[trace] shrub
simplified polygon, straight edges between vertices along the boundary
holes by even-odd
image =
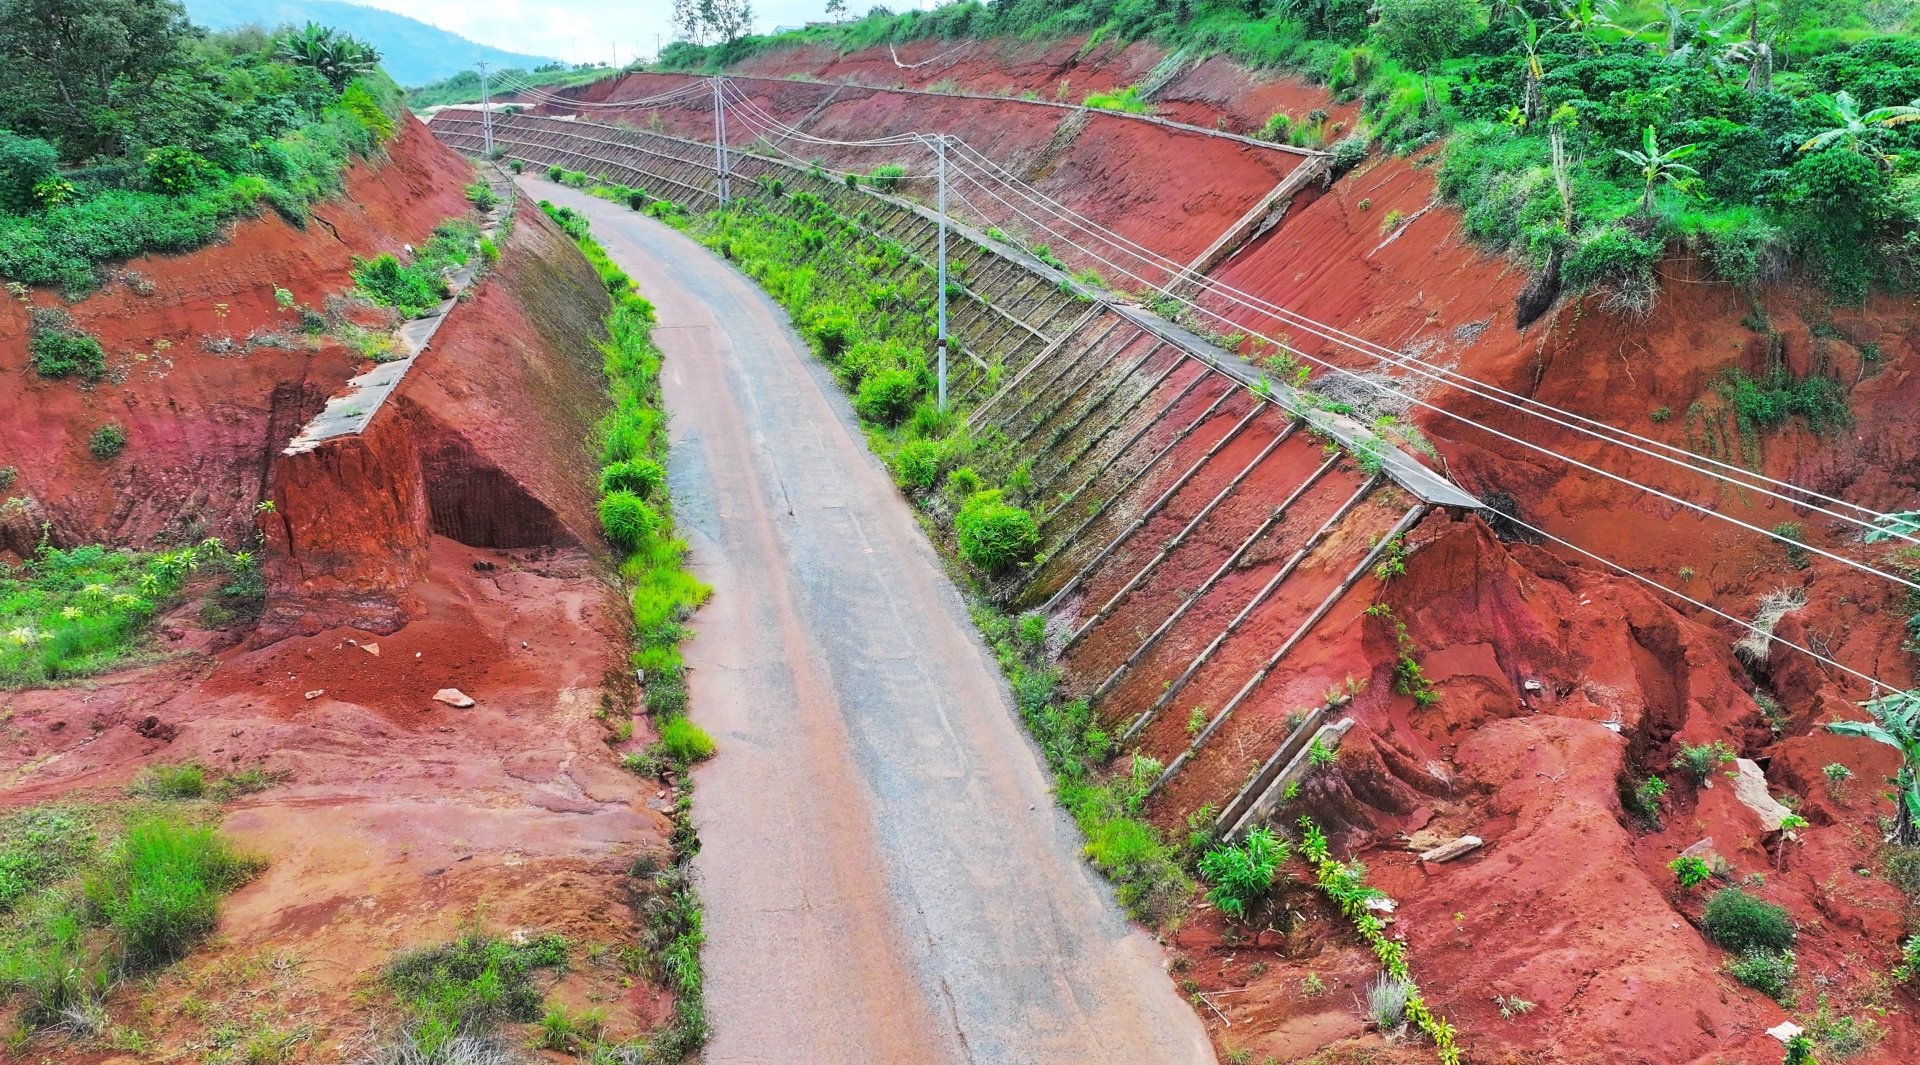
[[[1690,889],[1710,879],[1712,875],[1712,867],[1705,859],[1695,856],[1682,855],[1669,863],[1670,870],[1674,873],[1679,884],[1684,889]]]
[[[911,412],[923,392],[918,374],[906,368],[881,369],[869,374],[861,381],[853,400],[854,409],[865,420],[887,426],[895,426]]]
[[[1251,907],[1271,890],[1279,866],[1287,860],[1290,850],[1289,845],[1264,828],[1256,828],[1248,833],[1239,845],[1224,844],[1208,851],[1199,862],[1199,874],[1212,884],[1208,898],[1222,913],[1235,919],[1245,920]]]
[[[174,195],[189,193],[212,182],[218,174],[213,164],[197,153],[183,147],[168,145],[149,150],[144,157],[145,171],[148,182],[156,189]]]
[[[904,486],[923,490],[930,489],[937,483],[940,472],[941,448],[935,441],[922,438],[909,441],[903,445],[895,456],[894,467],[897,480]]]
[[[1735,761],[1735,750],[1723,740],[1717,740],[1710,744],[1690,745],[1683,742],[1678,753],[1672,763],[1673,767],[1693,778],[1696,783],[1703,782],[1720,766]]]
[[[683,764],[702,761],[713,756],[716,750],[716,743],[705,730],[684,716],[673,716],[660,723],[659,747],[669,760]]]
[[[1417,991],[1416,985],[1410,979],[1391,973],[1383,972],[1367,985],[1367,1015],[1382,1032],[1389,1032],[1399,1028],[1405,1023],[1408,1003]]]
[[[371,259],[354,258],[352,273],[357,292],[374,303],[395,308],[407,317],[415,317],[438,305],[448,294],[446,283],[437,271],[424,268],[421,264],[403,265],[391,254],[384,253]]]
[[[601,498],[598,509],[604,533],[610,542],[628,551],[635,551],[652,539],[662,527],[662,519],[658,512],[634,492],[622,488],[607,493]]]
[[[58,150],[45,140],[20,135],[0,128],[0,211],[26,212],[36,209],[41,201],[35,197],[35,187],[44,182],[58,179]]]
[[[103,348],[95,338],[65,327],[35,325],[29,344],[31,364],[40,375],[55,379],[76,375],[89,383],[105,378],[108,369]]]
[[[1728,971],[1736,980],[1778,1001],[1784,1001],[1790,991],[1796,972],[1794,952],[1788,950],[1775,951],[1759,949],[1749,949],[1729,964]]]
[[[118,456],[125,448],[127,441],[125,430],[117,424],[109,422],[98,427],[88,438],[88,450],[97,460],[108,461]]]
[[[659,462],[645,458],[615,461],[601,470],[600,488],[603,493],[626,491],[644,500],[654,499],[666,483],[666,472]]]
[[[547,167],[546,176],[548,180],[557,183],[561,181],[565,172],[564,168],[557,165]]]
[[[822,306],[808,316],[805,332],[808,338],[815,346],[822,358],[835,363],[845,353],[857,335],[857,325],[852,314],[843,307],[835,306]]]
[[[467,200],[480,212],[490,211],[500,203],[501,199],[494,191],[488,182],[481,180],[467,185],[464,189]]]
[[[1703,919],[1703,928],[1708,938],[1723,948],[1738,952],[1753,950],[1785,951],[1792,946],[1796,933],[1785,910],[1756,898],[1737,887],[1726,887],[1715,893],[1708,902]]]
[[[1030,561],[1039,542],[1039,528],[1033,516],[1025,510],[1005,503],[999,490],[977,492],[967,499],[953,522],[961,556],[967,563],[990,573],[1002,572]]]
[[[867,177],[867,182],[874,188],[881,191],[892,191],[900,184],[906,173],[905,167],[897,164],[886,164],[875,168]]]

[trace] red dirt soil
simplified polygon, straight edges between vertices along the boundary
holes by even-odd
[[[1777,1062],[1782,1049],[1761,1032],[1787,1013],[1725,975],[1726,956],[1697,931],[1704,893],[1679,894],[1666,862],[1704,837],[1754,893],[1787,908],[1800,928],[1797,1018],[1804,1024],[1825,1003],[1883,1032],[1854,1062],[1903,1062],[1920,1056],[1909,993],[1887,984],[1907,903],[1872,871],[1891,752],[1822,731],[1821,722],[1860,717],[1864,689],[1779,646],[1751,672],[1730,653],[1737,630],[1566,551],[1496,541],[1477,520],[1435,516],[1413,533],[1406,575],[1381,588],[1368,580],[1346,597],[1150,808],[1168,826],[1202,803],[1225,801],[1273,746],[1286,715],[1350,673],[1370,683],[1344,712],[1357,720],[1335,772],[1314,775],[1288,814],[1313,813],[1400,904],[1395,916],[1429,1000],[1458,1025],[1473,1062]],[[1525,271],[1466,243],[1457,211],[1438,202],[1431,153],[1374,160],[1295,204],[1287,219],[1215,270],[1226,282],[1350,332],[1576,412],[1887,511],[1914,508],[1920,488],[1920,327],[1908,299],[1876,295],[1860,308],[1839,307],[1791,278],[1750,295],[1715,280],[1679,250],[1663,265],[1659,301],[1646,319],[1611,312],[1600,295],[1564,300],[1523,331],[1514,322]],[[1898,685],[1914,683],[1897,588],[1824,559],[1797,570],[1778,544],[1416,408],[1412,416],[1439,448],[1438,465],[1472,491],[1511,493],[1523,518],[1744,618],[1775,587],[1805,588],[1809,605],[1786,616],[1777,632]],[[1201,991],[1232,991],[1200,1009],[1222,1046],[1288,1060],[1340,1046],[1328,1060],[1397,1060],[1404,1053],[1362,1036],[1348,1002],[1372,967],[1318,921],[1252,949],[1205,908],[1177,938]],[[1140,81],[1160,56],[1149,47],[919,43],[892,56],[797,49],[754,57],[741,73],[1051,96],[1065,77],[1069,97]],[[1438,387],[1432,403],[1754,524],[1803,521],[1812,543],[1859,556],[1857,532]],[[1728,367],[1759,374],[1777,362],[1798,375],[1822,369],[1847,385],[1853,424],[1822,439],[1795,427],[1742,440],[1713,385]],[[1353,116],[1295,80],[1257,78],[1210,60],[1157,94],[1171,118],[1244,132],[1274,113],[1327,108],[1333,123]],[[1721,785],[1699,790],[1667,768],[1681,742],[1727,741],[1766,768],[1774,795],[1796,795],[1811,826],[1783,843]],[[1150,702],[1212,634],[1185,620],[1105,708],[1111,722]],[[1441,701],[1423,710],[1392,690],[1392,631],[1360,610],[1377,597],[1395,608]],[[1094,685],[1140,635],[1121,610],[1068,656],[1068,686]],[[1048,595],[1136,515],[1113,510],[1073,544],[1057,545],[1023,603]],[[1619,791],[1651,772],[1673,781],[1661,831],[1644,831],[1622,806]],[[1399,838],[1425,829],[1436,840],[1471,831],[1488,845],[1455,865],[1422,867]],[[1089,613],[1180,523],[1163,517],[1078,600]],[[1074,148],[1072,166],[1140,173],[1148,196],[1194,172]],[[1241,309],[1237,321],[1357,370],[1372,364]],[[1200,566],[1197,552],[1135,596],[1177,601]],[[1186,745],[1179,708],[1146,733],[1144,749],[1162,758]],[[1191,686],[1175,703],[1215,708],[1252,669],[1243,663],[1228,684]],[[1143,242],[1170,254],[1204,243],[1194,224],[1164,228]],[[1781,702],[1782,731],[1769,730],[1753,695],[1759,685]],[[1284,632],[1243,636],[1245,661],[1260,661]],[[1850,765],[1858,786],[1830,795],[1822,767]],[[1309,566],[1287,591],[1292,615],[1310,608]],[[905,123],[890,113],[836,131],[867,136]],[[1221,590],[1203,605],[1213,625],[1236,609]],[[1532,1001],[1533,1011],[1501,1017],[1495,994]],[[1205,405],[1198,395],[1165,421],[1169,434]],[[1171,460],[1149,478],[1164,486],[1187,464]],[[1338,993],[1303,991],[1309,972]],[[1772,333],[1746,325],[1759,307]],[[1286,905],[1313,907],[1304,887]]]
[[[20,472],[9,494],[30,497],[38,504],[24,536],[0,530],[0,552],[30,550],[45,520],[57,542],[99,541],[143,547],[167,538],[192,541],[211,534],[233,541],[249,534],[273,449],[277,450],[357,368],[357,358],[335,343],[308,346],[294,311],[277,306],[274,289],[286,288],[300,305],[314,307],[351,288],[350,260],[420,243],[440,220],[469,211],[463,192],[468,167],[417,123],[406,122],[381,163],[356,163],[346,172],[345,195],[316,205],[306,229],[296,229],[272,214],[238,223],[222,242],[187,255],[142,257],[115,269],[103,289],[67,308],[76,326],[100,339],[112,374],[96,386],[43,378],[28,367],[28,307],[19,301],[0,301],[0,370],[13,397],[0,427],[0,463]],[[88,434],[107,421],[125,427],[128,443],[120,457],[104,464],[86,450]],[[48,307],[65,305],[54,292],[35,290],[30,303]]]
[[[555,1002],[606,1007],[612,1037],[634,1037],[670,1015],[671,999],[621,968],[617,949],[636,942],[634,861],[666,855],[674,790],[622,770],[608,725],[629,714],[636,695],[626,667],[629,613],[594,524],[589,428],[607,403],[595,339],[608,299],[592,268],[531,203],[521,203],[501,260],[471,291],[362,437],[336,440],[295,461],[278,454],[311,411],[361,366],[338,347],[208,354],[198,338],[289,328],[272,295],[277,283],[308,305],[349,286],[349,258],[419,241],[442,218],[464,213],[471,168],[410,122],[384,162],[354,169],[345,197],[322,204],[305,232],[270,217],[240,224],[224,246],[132,264],[153,286],[144,297],[120,283],[71,309],[129,372],[91,389],[25,371],[23,308],[4,313],[0,348],[25,397],[0,424],[4,453],[53,525],[54,541],[146,545],[181,533],[249,536],[263,494],[268,613],[258,629],[205,630],[191,599],[158,624],[160,663],[54,689],[0,692],[0,812],[49,801],[119,802],[142,766],[196,760],[218,772],[261,766],[282,782],[221,809],[223,832],[269,865],[225,902],[217,937],[149,982],[121,987],[106,1002],[114,1023],[140,1031],[157,1051],[200,1057],[223,1022],[311,1026],[289,1061],[346,1061],[389,1010],[373,979],[395,952],[451,938],[474,922],[496,933],[559,931],[573,943],[574,969],[549,992]],[[84,436],[106,415],[129,424],[127,455],[105,466],[85,455]],[[43,1038],[28,1051],[74,1062],[135,1061],[134,1055]],[[174,348],[143,363],[124,358],[127,345],[171,336]],[[432,701],[440,688],[458,687],[478,702],[464,711]]]

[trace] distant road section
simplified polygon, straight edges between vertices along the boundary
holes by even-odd
[[[721,755],[696,773],[699,887],[706,906],[709,1065],[1211,1065],[1215,1060],[1200,1022],[1175,993],[1156,942],[1126,921],[1097,875],[1080,859],[1078,832],[1053,803],[1049,779],[957,594],[879,462],[869,452],[843,397],[770,300],[750,281],[686,237],[623,207],[529,177],[534,194],[588,214],[596,237],[658,307],[672,432],[671,481],[681,528],[692,542],[694,569],[717,590],[688,646],[693,717],[716,735]]]

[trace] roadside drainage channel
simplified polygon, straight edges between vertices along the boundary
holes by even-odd
[[[394,337],[403,356],[381,363],[349,380],[341,393],[329,399],[323,409],[298,432],[281,454],[292,456],[309,452],[331,439],[361,434],[408,374],[416,359],[425,352],[459,300],[460,295],[474,283],[476,264],[473,260],[447,276],[451,296],[426,315],[401,323]],[[509,220],[513,211],[516,191],[509,176],[490,166],[485,176],[499,203],[486,214],[481,230],[482,239],[492,239]]]

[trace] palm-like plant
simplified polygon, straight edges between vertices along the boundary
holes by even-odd
[[[1541,83],[1544,77],[1544,69],[1540,56],[1540,44],[1545,36],[1535,19],[1522,8],[1516,7],[1511,9],[1514,16],[1519,23],[1521,48],[1524,61],[1524,86],[1522,106],[1523,124],[1530,124],[1537,118],[1541,103]]]
[[[1907,845],[1920,844],[1920,689],[1891,694],[1863,703],[1875,720],[1871,722],[1830,722],[1827,727],[1832,733],[1868,738],[1888,745],[1901,752],[1902,762],[1893,779],[1896,814],[1892,837],[1895,842]]]
[[[1656,17],[1639,28],[1634,35],[1656,30],[1661,32],[1663,40],[1662,53],[1671,56],[1681,44],[1681,38],[1688,35],[1689,29],[1697,33],[1702,23],[1703,9],[1686,7],[1672,0],[1659,0],[1656,6]]]
[[[374,70],[381,57],[374,47],[351,36],[309,21],[301,28],[289,31],[281,39],[276,50],[279,57],[289,62],[314,68],[322,74],[336,91],[340,91],[354,78]]]
[[[1616,153],[1633,164],[1644,180],[1642,214],[1652,215],[1657,185],[1663,181],[1676,187],[1684,187],[1685,182],[1697,175],[1697,170],[1680,162],[1704,150],[1701,145],[1692,143],[1680,145],[1664,150],[1660,148],[1654,128],[1648,125],[1644,131],[1642,150],[1613,149]]]
[[[1827,112],[1832,126],[1811,138],[1800,147],[1801,152],[1821,150],[1837,145],[1859,154],[1865,154],[1883,163],[1891,163],[1892,157],[1872,143],[1867,137],[1878,128],[1889,128],[1920,120],[1920,99],[1909,104],[1881,107],[1862,113],[1856,100],[1849,92],[1843,90],[1831,96],[1821,96],[1814,98]]]

